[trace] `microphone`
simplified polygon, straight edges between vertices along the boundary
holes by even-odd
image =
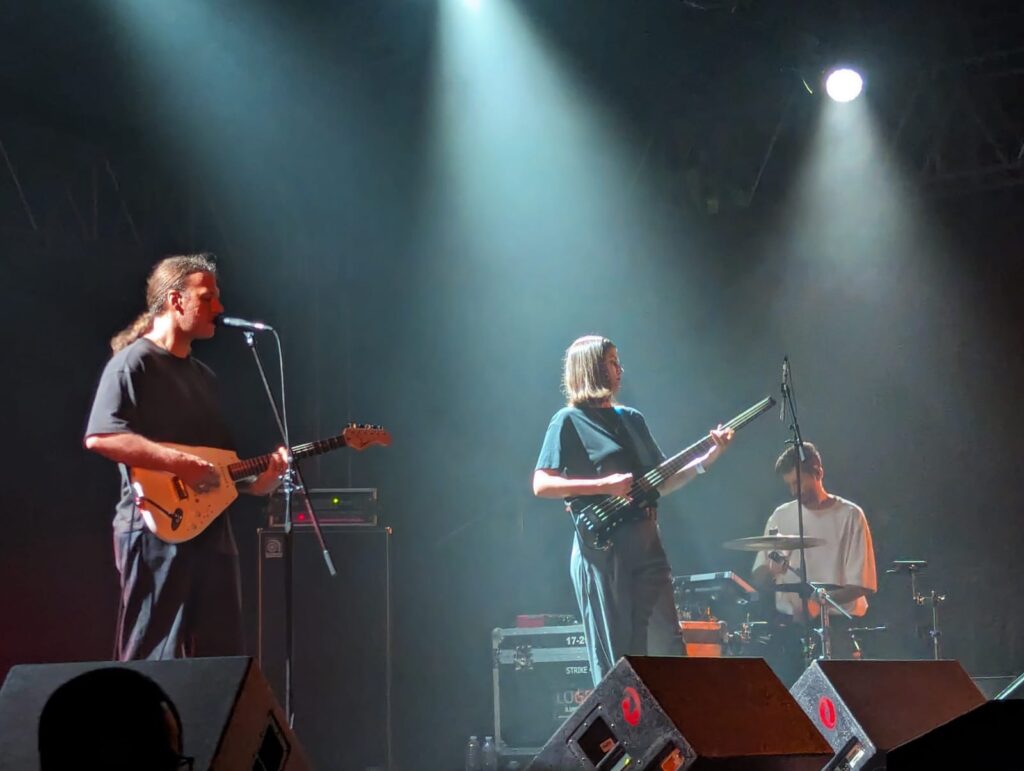
[[[234,317],[220,315],[215,320],[215,324],[219,326],[236,328],[248,331],[273,331],[273,327],[262,322],[250,321]]]
[[[782,395],[780,413],[780,421],[785,422],[787,395],[787,384],[789,376],[789,368],[788,355],[784,357],[782,365],[782,374],[781,393]]]

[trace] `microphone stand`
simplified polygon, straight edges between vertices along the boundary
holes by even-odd
[[[284,500],[283,546],[282,553],[284,576],[285,678],[284,709],[290,727],[294,727],[293,660],[293,531],[291,495],[295,490],[302,493],[306,511],[314,528],[330,577],[336,576],[336,571],[301,474],[291,455],[291,447],[287,422],[282,347],[277,331],[267,327],[274,335],[278,350],[281,375],[281,405],[280,410],[270,387],[255,342],[255,333],[251,330],[244,330],[245,341],[252,353],[284,445],[288,452],[287,468],[283,478],[282,489]]]
[[[805,548],[803,544],[804,534],[804,525],[802,495],[802,468],[805,458],[802,436],[799,425],[795,398],[788,356],[784,357],[783,376],[781,388],[784,409],[787,404],[791,418],[790,429],[792,436],[788,443],[797,448],[798,460],[796,467],[798,536],[801,542],[798,550],[800,554],[800,579],[803,584],[807,585],[806,560]],[[808,597],[801,596],[803,618],[809,622],[808,611],[809,613]]]

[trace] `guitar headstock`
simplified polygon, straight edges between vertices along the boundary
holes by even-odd
[[[347,447],[357,450],[361,450],[373,445],[390,446],[391,442],[391,434],[380,425],[358,424],[353,424],[348,425],[341,433]]]

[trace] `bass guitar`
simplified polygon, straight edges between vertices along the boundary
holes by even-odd
[[[581,540],[586,546],[597,549],[608,549],[611,544],[611,537],[617,529],[628,522],[643,518],[645,509],[654,505],[660,496],[658,489],[664,482],[698,458],[707,453],[715,444],[709,433],[700,440],[653,468],[635,480],[627,496],[607,496],[602,498],[591,496],[569,499],[569,505],[575,526]],[[722,428],[737,431],[776,404],[774,398],[768,396],[724,424]]]
[[[268,467],[271,453],[240,461],[237,454],[229,450],[160,443],[164,446],[199,456],[216,467],[220,484],[201,490],[194,488],[172,473],[138,468],[130,469],[130,481],[135,494],[135,501],[149,530],[162,540],[169,543],[180,543],[196,538],[238,497],[237,484],[257,476]],[[294,460],[300,460],[344,447],[361,450],[373,445],[389,446],[391,442],[390,434],[380,426],[350,424],[337,436],[293,447],[290,451]]]

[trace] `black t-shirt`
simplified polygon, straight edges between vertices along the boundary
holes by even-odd
[[[94,399],[85,435],[135,433],[155,441],[234,450],[232,437],[224,421],[217,394],[215,376],[207,366],[192,356],[178,357],[145,338],[140,338],[112,356],[103,371]],[[115,531],[121,533],[145,527],[137,510],[126,467],[119,463],[122,479],[121,494],[113,524]],[[235,548],[228,518],[221,515],[200,537],[207,543],[217,542],[220,549],[233,552]]]
[[[535,468],[555,470],[569,478],[598,478],[617,473],[631,473],[638,477],[664,460],[664,455],[651,435],[643,416],[639,411],[629,407],[564,407],[553,416],[549,424]],[[584,503],[589,499],[580,497],[579,501]]]

